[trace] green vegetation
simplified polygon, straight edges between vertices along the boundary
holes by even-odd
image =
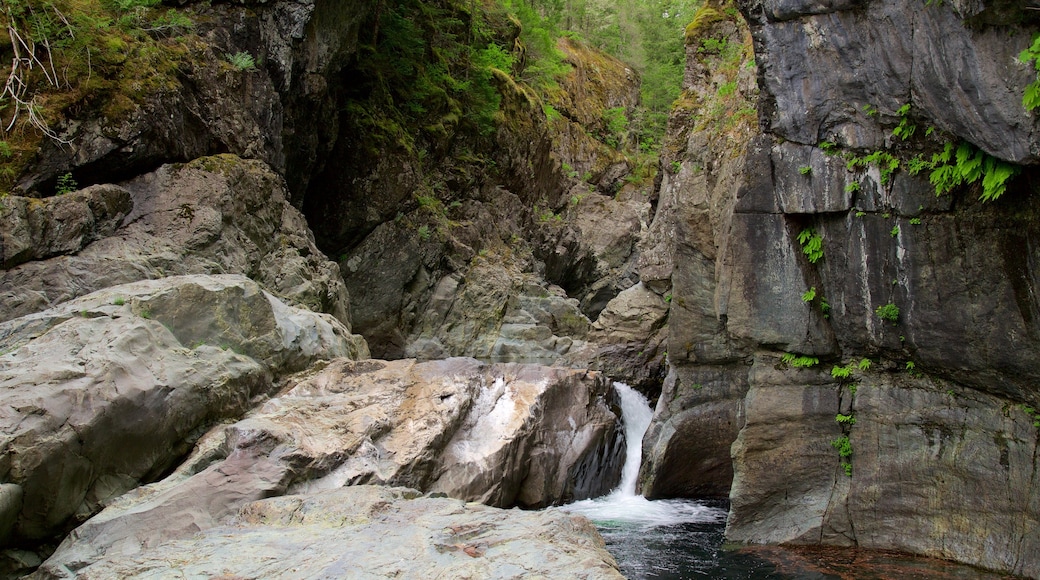
[[[842,436],[832,441],[830,445],[838,451],[840,459],[840,463],[846,475],[851,477],[852,473],[852,469],[851,458],[853,454],[852,446],[848,435],[842,435]]]
[[[803,292],[802,298],[803,302],[809,302],[813,301],[816,297],[816,287],[812,287],[804,293]]]
[[[953,143],[946,143],[942,152],[934,154],[929,162],[919,157],[912,161],[910,173],[915,174],[926,169],[931,170],[929,178],[938,196],[944,194],[963,184],[971,184],[982,180],[983,191],[980,197],[983,201],[992,201],[998,198],[1006,191],[1007,181],[1020,172],[1020,167],[999,160],[989,155],[967,142],[961,142],[956,148]]]
[[[119,306],[123,306],[125,303],[125,299],[122,297],[116,297],[113,301],[112,305]]]
[[[797,237],[798,241],[802,247],[803,252],[811,263],[815,263],[823,258],[822,236],[816,232],[812,227],[801,230]]]
[[[819,360],[817,357],[813,357],[802,355],[798,355],[791,353],[784,353],[781,357],[781,363],[798,368],[809,368],[819,364]]]
[[[802,175],[810,175],[812,172],[812,167],[810,166],[801,166],[798,171]]]
[[[916,126],[911,123],[909,117],[911,106],[909,103],[900,108],[896,113],[900,117],[900,121],[898,125],[892,132],[893,135],[905,141],[912,137],[916,130]]]
[[[79,118],[89,115],[120,121],[149,95],[159,90],[178,87],[175,72],[189,52],[184,36],[194,29],[189,11],[163,7],[159,0],[4,0],[0,7],[0,58],[11,66],[0,91],[0,191],[5,191],[33,156],[43,138],[64,144],[68,141],[54,129],[72,109]]]
[[[56,195],[63,195],[77,190],[78,186],[71,173],[65,173],[57,178],[56,187],[55,191]]]
[[[255,58],[249,53],[244,51],[231,54],[226,54],[225,57],[232,67],[236,70],[245,72],[249,72],[257,70]]]
[[[1040,428],[1040,411],[1038,411],[1032,407],[1024,404],[1022,404],[1017,407],[1028,415],[1033,422],[1034,427]]]
[[[875,311],[876,315],[883,320],[889,321],[893,323],[897,321],[901,310],[895,305],[890,303],[877,307]]]
[[[1040,107],[1040,34],[1036,34],[1033,38],[1031,44],[1018,55],[1018,60],[1022,63],[1027,65],[1032,64],[1037,74],[1037,78],[1027,86],[1023,96],[1023,105],[1027,110],[1032,111]]]
[[[613,148],[617,149],[627,140],[629,121],[625,114],[625,107],[618,107],[604,110],[602,115],[606,128],[606,132],[602,140]]]

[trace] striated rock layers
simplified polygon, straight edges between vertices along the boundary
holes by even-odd
[[[650,461],[643,475],[646,494],[663,496],[719,490],[733,468],[728,538],[741,542],[816,543],[911,551],[1035,577],[1040,575],[1040,491],[1035,484],[1040,438],[1034,409],[1038,406],[1037,245],[1040,235],[1036,185],[1040,120],[1022,107],[1021,96],[1036,72],[1015,58],[1038,30],[1035,13],[994,2],[796,2],[738,1],[754,40],[761,136],[746,134],[726,144],[687,139],[678,154],[677,180],[702,171],[716,198],[700,218],[666,220],[667,181],[655,225],[679,232],[671,278],[669,359],[677,359],[644,446]],[[914,158],[929,160],[948,143],[975,147],[991,167],[1002,161],[1018,173],[998,200],[983,204],[981,179],[938,198],[926,172],[912,174]],[[687,30],[704,55],[728,37],[728,18],[720,15],[700,29]],[[705,198],[695,179],[675,191],[679,212],[699,212]],[[699,66],[700,55],[691,60],[687,76],[695,94],[710,94],[718,83]],[[672,119],[677,135],[705,117]],[[719,476],[710,481],[682,464],[703,467]],[[732,157],[745,165],[736,179]]]
[[[234,550],[246,548],[255,530],[233,540],[226,536],[226,518],[260,509],[253,501],[287,493],[300,493],[266,505],[317,508],[337,498],[366,492],[326,491],[357,484],[403,485],[496,506],[539,506],[601,494],[620,476],[622,439],[610,384],[600,375],[583,371],[510,364],[485,365],[469,358],[427,362],[338,359],[293,377],[279,394],[237,422],[215,428],[200,440],[192,456],[166,479],[128,493],[74,531],[41,569],[41,578],[73,576],[84,563],[100,562],[101,569],[130,565],[155,547],[180,551],[191,537],[223,542],[230,554],[217,553],[196,565],[234,564]],[[443,527],[480,528],[481,532],[468,537],[482,554],[494,543],[480,535],[506,516],[457,502],[424,500],[404,507],[385,500],[394,513],[431,505],[438,518],[452,513],[463,517],[442,519]],[[388,520],[371,513],[348,514],[321,521],[380,526]],[[520,516],[525,526],[549,526],[550,516]],[[307,536],[324,532],[303,526],[285,532]],[[554,534],[587,526],[568,520]],[[336,561],[341,550],[332,550],[314,562]],[[349,530],[327,530],[330,542]],[[442,557],[417,565],[444,566]],[[480,525],[482,514],[493,519]]]

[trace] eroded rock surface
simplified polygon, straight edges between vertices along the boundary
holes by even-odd
[[[31,577],[39,579],[73,578],[83,574],[100,580],[144,576],[157,570],[176,571],[188,577],[281,578],[324,577],[378,578],[401,577],[502,578],[559,577],[582,579],[623,579],[593,525],[583,517],[560,512],[503,510],[455,499],[420,497],[417,491],[398,487],[356,486],[308,494],[265,499],[244,504],[222,522],[199,532],[187,531],[131,553],[114,552],[98,560],[61,566],[51,561]]]
[[[292,379],[284,391],[235,423],[213,429],[198,443],[194,454],[171,475],[160,482],[134,490],[74,531],[44,569],[52,570],[105,559],[107,554],[130,554],[218,524],[249,501],[291,492],[307,493],[361,484],[406,485],[497,506],[521,505],[535,507],[602,494],[618,480],[621,464],[619,419],[612,408],[613,389],[603,377],[582,371],[513,364],[485,365],[474,360],[459,358],[430,362],[339,359]]]
[[[313,237],[302,214],[288,203],[284,181],[265,164],[228,155],[200,159],[186,164],[167,165],[119,186],[96,186],[77,193],[38,201],[10,196],[4,202],[9,209],[0,214],[5,223],[4,248],[6,268],[0,271],[0,321],[21,316],[100,289],[139,280],[189,274],[241,274],[256,280],[267,290],[296,305],[331,314],[349,325],[348,297],[336,264],[331,262],[315,247]],[[30,244],[35,248],[30,262],[24,247]]]
[[[287,306],[242,276],[187,276],[127,284],[92,293],[55,308],[0,324],[0,363],[2,451],[0,458],[4,482],[21,488],[8,490],[4,504],[3,537],[38,541],[62,530],[72,518],[86,518],[110,499],[170,468],[213,422],[245,413],[257,396],[270,392],[276,375],[304,368],[320,358],[367,356],[367,346],[333,317]]]

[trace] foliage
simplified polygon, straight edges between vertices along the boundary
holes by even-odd
[[[803,292],[802,298],[803,302],[810,302],[815,299],[816,295],[816,287],[812,287],[804,293]]]
[[[802,247],[803,252],[811,263],[815,263],[823,257],[822,236],[816,232],[814,228],[805,228],[798,234],[797,238]]]
[[[812,167],[810,166],[801,166],[798,170],[801,175],[810,175],[812,172]]]
[[[837,413],[835,421],[839,423],[845,425],[855,425],[856,421],[855,417],[851,414],[847,415],[841,413]]]
[[[820,363],[818,357],[813,357],[802,355],[798,355],[791,353],[784,353],[781,357],[781,362],[796,368],[809,368]]]
[[[853,366],[850,362],[848,365],[842,366],[834,366],[831,371],[832,378],[843,379],[851,377],[853,370]]]
[[[1040,411],[1038,411],[1032,407],[1024,404],[1019,405],[1019,409],[1028,415],[1033,422],[1034,427],[1040,428]]]
[[[606,133],[603,140],[612,147],[617,148],[624,142],[627,136],[628,126],[629,122],[626,116],[624,107],[617,107],[604,110],[602,115],[606,129]]]
[[[250,53],[243,51],[232,54],[226,54],[225,58],[236,71],[249,72],[257,70],[255,58]]]
[[[841,464],[847,476],[851,476],[852,471],[851,458],[853,451],[851,443],[847,435],[842,435],[842,436],[832,441],[831,442],[831,446],[837,450],[841,459]]]
[[[1031,44],[1018,55],[1018,60],[1022,63],[1027,65],[1032,64],[1037,74],[1037,78],[1027,86],[1023,96],[1023,105],[1027,110],[1032,111],[1040,107],[1040,34],[1036,34],[1033,38]]]
[[[63,195],[77,190],[78,186],[71,173],[65,173],[57,178],[56,188],[55,191],[56,195]]]
[[[929,178],[938,196],[950,192],[957,186],[974,183],[982,179],[983,191],[980,197],[983,201],[991,201],[1000,197],[1006,190],[1007,181],[1020,172],[1020,167],[999,160],[987,154],[966,141],[962,141],[956,148],[953,143],[947,143],[942,152],[934,154],[931,161],[919,165],[920,169],[931,169]]]
[[[191,32],[194,26],[188,12],[162,6],[159,0],[4,0],[0,5],[0,58],[11,65],[6,77],[0,81],[0,142],[7,144],[0,158],[0,190],[5,189],[34,155],[42,139],[50,139],[64,146],[68,138],[54,128],[65,119],[69,110],[74,110],[77,117],[95,116],[118,120],[156,90],[176,86],[175,72],[188,49],[181,35]]]
[[[897,127],[893,130],[892,134],[904,141],[912,137],[917,127],[909,122],[909,114],[911,105],[908,103],[900,108],[896,113],[900,117],[900,121]]]
[[[900,310],[895,304],[890,303],[877,307],[875,311],[876,315],[883,320],[894,322],[898,321]]]

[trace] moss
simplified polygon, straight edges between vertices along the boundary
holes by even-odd
[[[0,141],[7,143],[13,155],[0,156],[0,191],[6,191],[31,161],[44,135],[69,118],[84,118],[99,114],[114,122],[122,120],[148,98],[160,91],[178,89],[177,72],[188,55],[186,44],[191,35],[183,36],[193,27],[186,11],[162,7],[149,7],[157,2],[142,1],[116,4],[99,0],[11,0],[0,14],[0,61],[13,61],[10,30],[16,30],[23,39],[37,45],[37,51],[50,67],[24,67],[16,73],[27,88],[19,98],[34,105],[35,119],[31,120],[25,106],[14,106],[10,97],[0,99]],[[57,81],[44,73],[48,68],[59,72]]]
[[[696,12],[693,19],[687,26],[685,30],[684,36],[686,44],[692,44],[700,40],[705,30],[713,24],[721,21],[725,19],[725,15],[709,3],[706,3]]]

